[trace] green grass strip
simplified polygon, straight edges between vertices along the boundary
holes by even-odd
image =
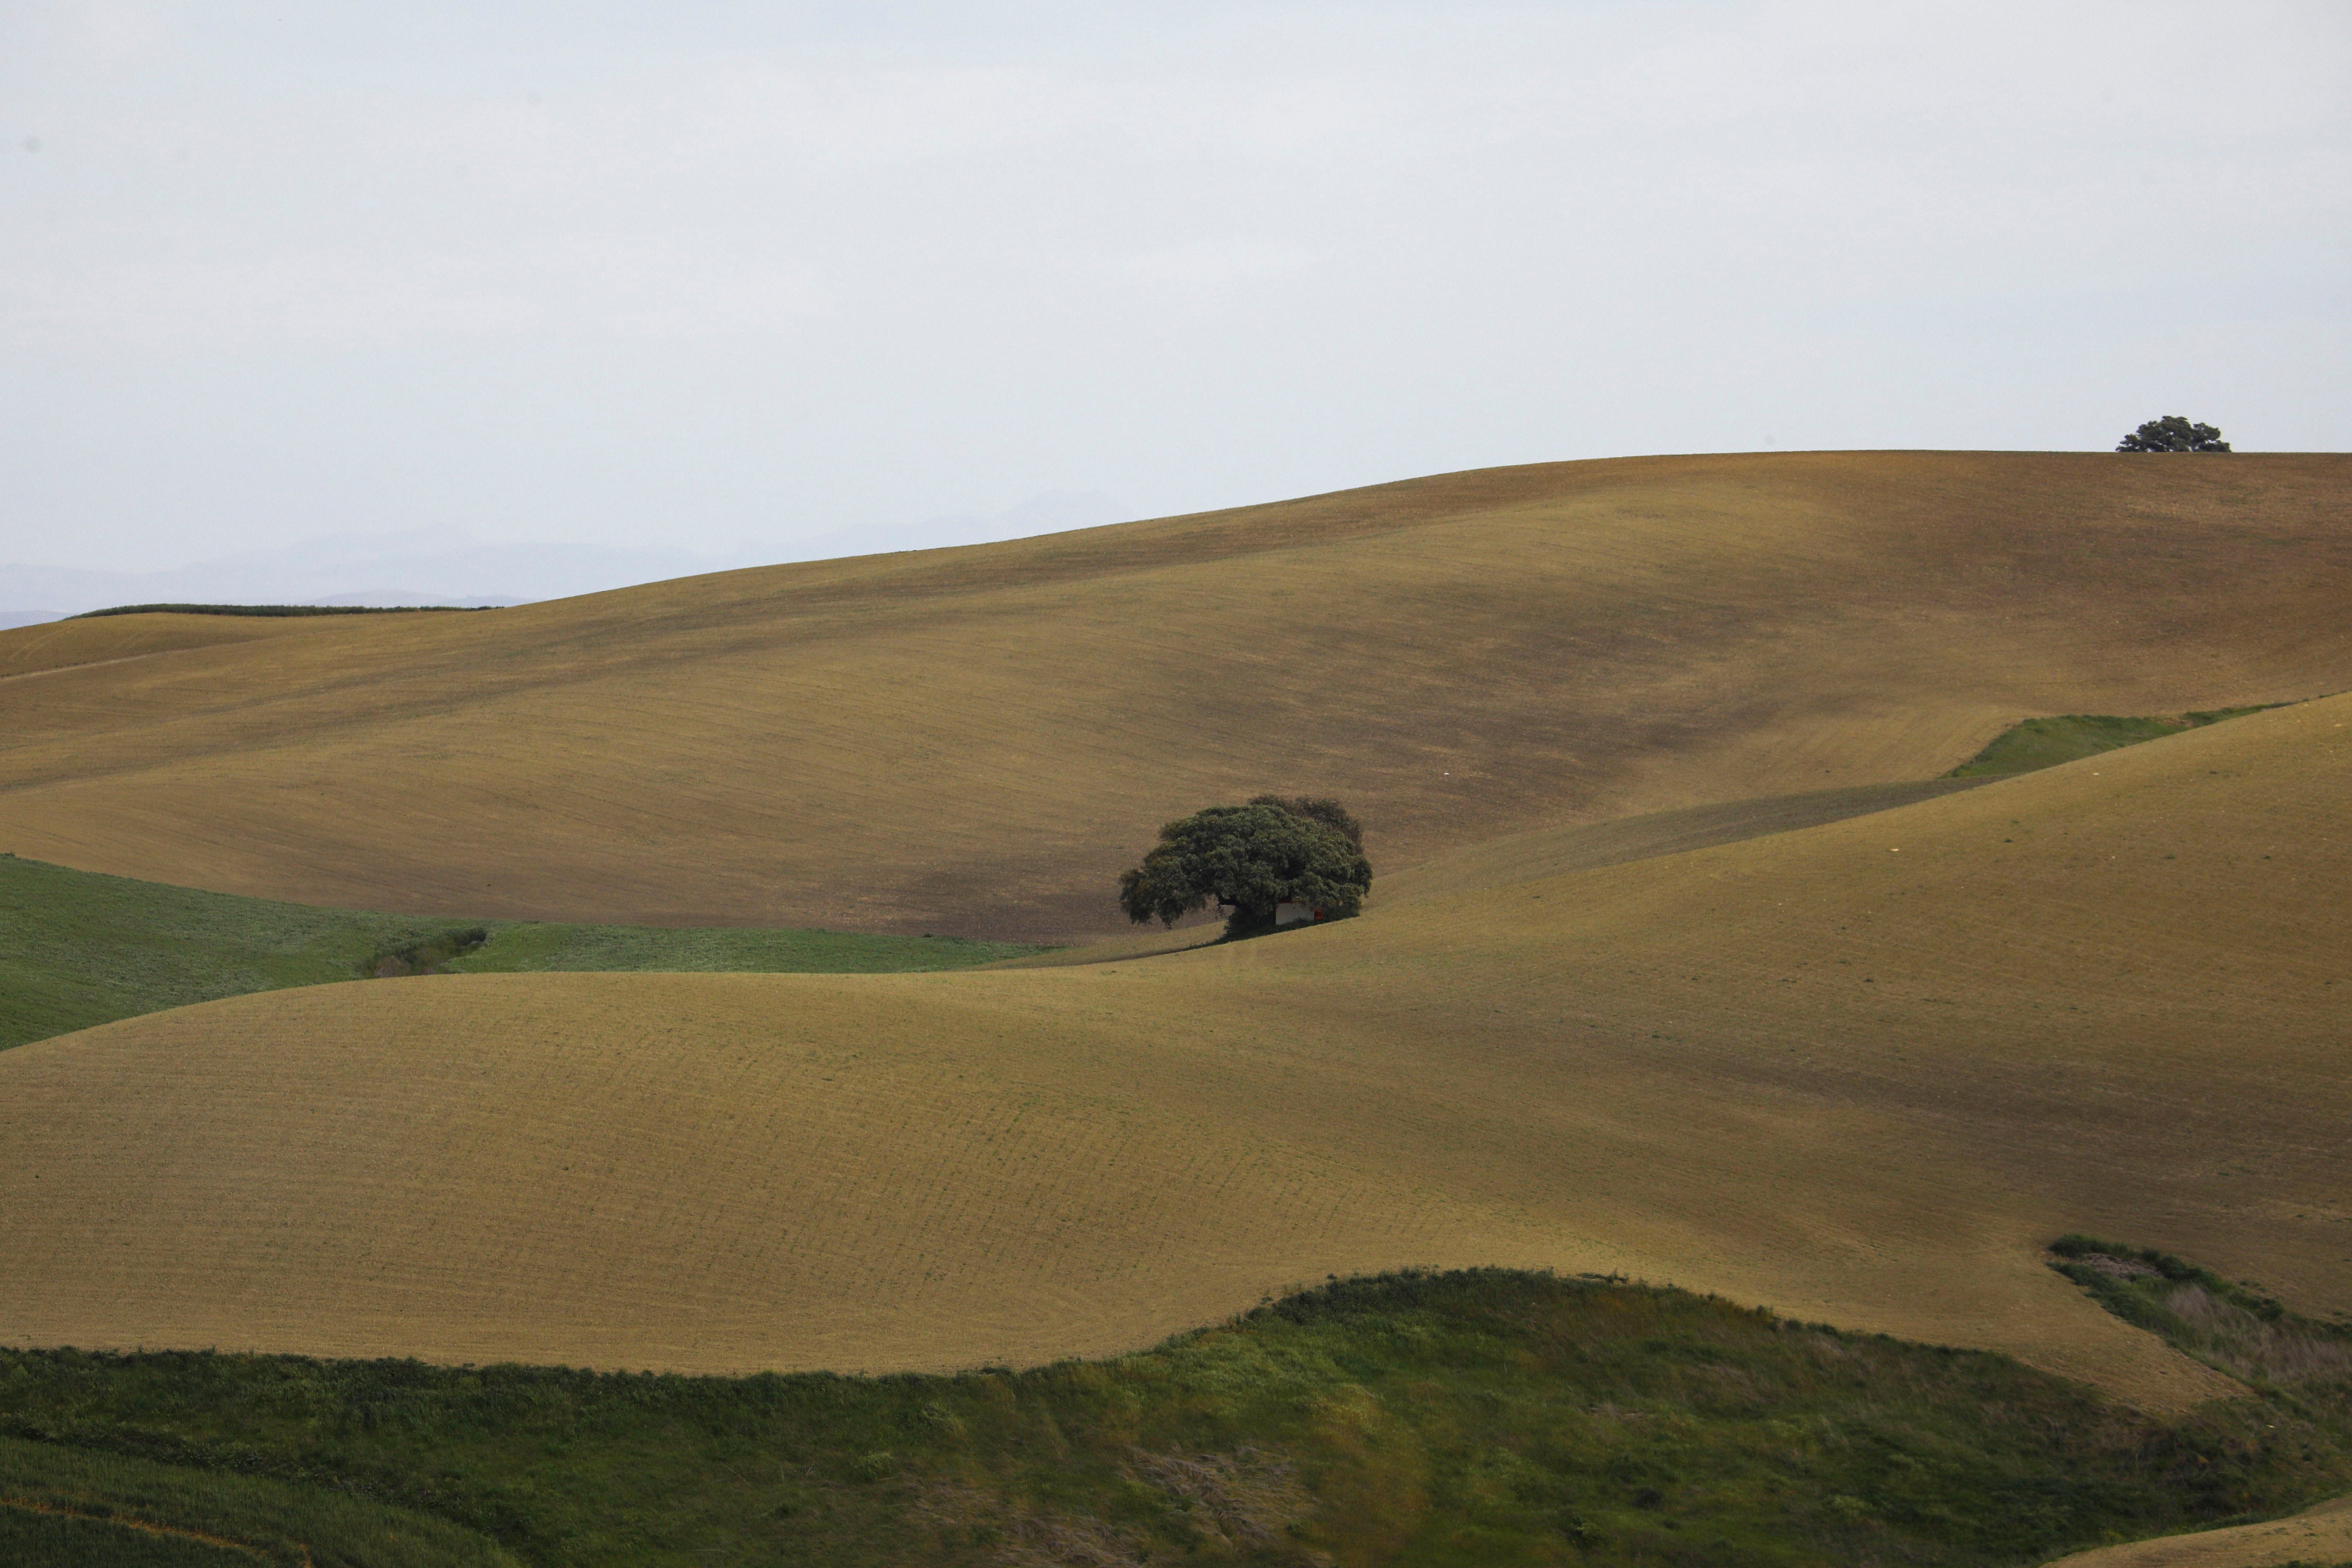
[[[0,854],[0,1049],[164,1008],[265,990],[422,972],[662,971],[875,973],[954,969],[1042,951],[1025,944],[793,930],[661,928],[510,921],[472,921],[318,908],[110,877]]]
[[[2076,1233],[2051,1244],[2052,1266],[2113,1314],[2162,1338],[2174,1348],[2268,1394],[2294,1400],[2352,1431],[2352,1314],[2320,1320],[2296,1312],[2251,1281],[2234,1281],[2158,1248],[2138,1248]]]
[[[2276,1515],[2352,1488],[2352,1455],[2340,1425],[2313,1405],[2258,1395],[2160,1420],[2005,1357],[1844,1332],[1670,1289],[1496,1269],[1337,1281],[1149,1351],[1098,1361],[936,1375],[697,1377],[189,1353],[0,1352],[0,1431],[216,1474],[226,1487],[260,1477],[430,1513],[487,1537],[531,1564],[646,1568],[714,1563],[1000,1567],[1012,1563],[1520,1565],[1699,1563],[1719,1568],[1904,1563],[1973,1568],[2042,1563],[2073,1549]],[[341,1539],[305,1525],[314,1551]]]
[[[2268,704],[2186,713],[2178,718],[2073,715],[2025,720],[1999,735],[1976,756],[1944,776],[1954,778],[2010,775],[2046,768],[2285,704]]]
[[[444,1520],[322,1488],[273,1479],[175,1467],[116,1453],[0,1437],[0,1562],[53,1568],[514,1568],[516,1559],[478,1532]]]

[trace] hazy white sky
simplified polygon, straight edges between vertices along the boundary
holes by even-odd
[[[726,551],[943,513],[995,513],[1045,490],[1103,491],[1148,516],[1486,464],[1631,453],[1810,447],[2101,447],[2160,412],[2214,421],[2245,449],[2345,448],[2352,421],[2352,5],[2315,4],[1416,3],[564,4],[0,0],[0,561],[149,567],[340,531],[449,527],[482,537]]]

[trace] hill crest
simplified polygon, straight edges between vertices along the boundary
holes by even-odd
[[[458,975],[253,995],[115,1024],[0,1054],[0,1247],[22,1264],[0,1282],[0,1316],[33,1342],[182,1343],[688,1368],[951,1366],[1132,1347],[1318,1275],[1454,1261],[1621,1271],[1913,1339],[1993,1346],[2164,1407],[2227,1386],[2088,1304],[2043,1266],[2042,1244],[2074,1228],[2154,1238],[2322,1310],[2352,1293],[2336,1184],[2347,1118],[2334,973],[2348,937],[2352,697],[2250,717],[1862,819],[1412,904],[1258,942],[1093,968],[902,976]]]
[[[2352,458],[2240,456],[2192,461],[2099,455],[1855,453],[1611,460],[1451,474],[1259,507],[948,551],[753,569],[467,616],[338,617],[224,632],[142,616],[0,634],[0,847],[59,864],[311,903],[467,916],[844,929],[1066,940],[1118,930],[1110,879],[1171,816],[1267,789],[1339,795],[1370,825],[1375,868],[1393,871],[1499,835],[1688,805],[1927,777],[1955,765],[2006,724],[2040,712],[2161,712],[2304,698],[2352,686],[2352,531],[2339,508]]]

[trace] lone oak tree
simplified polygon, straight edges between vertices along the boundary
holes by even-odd
[[[1138,924],[1158,917],[1167,926],[1213,900],[1233,909],[1225,930],[1230,937],[1272,929],[1277,904],[1295,901],[1318,909],[1326,919],[1356,915],[1372,876],[1360,847],[1360,827],[1336,800],[1260,795],[1245,805],[1209,807],[1161,826],[1159,845],[1119,879],[1121,908]]]
[[[2221,439],[2219,428],[2200,423],[2193,424],[2180,416],[2169,416],[2144,423],[2117,444],[2116,452],[2231,452],[2231,446]]]

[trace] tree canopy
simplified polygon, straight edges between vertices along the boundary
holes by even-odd
[[[1358,914],[1372,874],[1360,847],[1361,827],[1336,799],[1259,795],[1246,805],[1208,807],[1160,827],[1158,845],[1119,879],[1121,908],[1138,924],[1157,917],[1167,926],[1213,900],[1231,909],[1226,932],[1236,937],[1272,928],[1277,904],[1293,901],[1315,908],[1328,920]]]
[[[2116,449],[2119,452],[2231,452],[2231,446],[2221,438],[2221,432],[2213,426],[2191,422],[2180,416],[2168,416],[2144,423],[2119,442]]]

